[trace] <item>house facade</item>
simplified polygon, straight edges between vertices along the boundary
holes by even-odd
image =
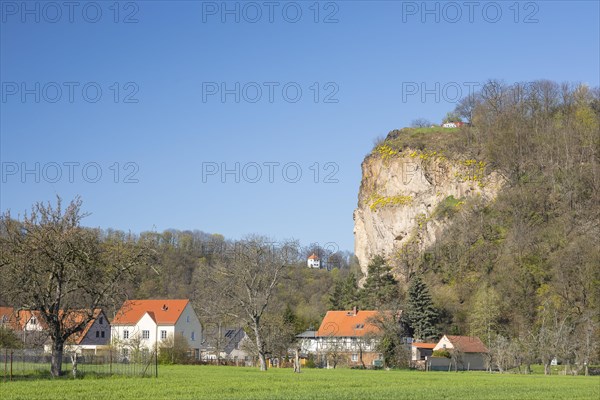
[[[350,311],[328,311],[315,335],[314,342],[307,337],[305,343],[305,350],[314,349],[317,362],[323,366],[334,367],[338,364],[351,366],[380,366],[383,362],[383,355],[376,350],[378,342],[377,335],[381,330],[370,321],[380,313],[378,311],[360,310],[354,309]]]
[[[320,269],[321,267],[321,262],[319,257],[314,253],[313,253],[308,257],[307,262],[307,264],[308,268]]]
[[[202,330],[199,320],[188,299],[171,300],[167,299],[157,299],[155,300],[127,300],[116,314],[111,325],[113,343],[121,349],[123,358],[129,358],[131,351],[140,350],[145,353],[152,352],[164,345],[168,345],[181,338],[185,339],[192,355],[195,359],[199,359],[202,340]]]
[[[411,345],[411,361],[421,361],[425,360],[432,355],[433,351],[437,344],[433,343],[413,342]]]
[[[64,351],[68,353],[74,353],[85,356],[88,355],[104,355],[108,353],[111,340],[111,328],[110,323],[104,311],[100,309],[96,309],[93,313],[93,319],[87,323],[83,330],[72,335],[65,344]],[[72,326],[81,323],[88,315],[87,311],[78,310],[70,312],[65,323]],[[51,353],[51,342],[47,341],[44,345],[44,350]]]
[[[449,367],[458,370],[484,370],[488,367],[486,361],[489,351],[483,343],[478,337],[468,336],[460,336],[444,335],[433,349],[433,351],[442,350],[447,350],[451,353],[451,358],[439,357],[432,357],[428,359],[431,369],[440,369],[445,370]]]
[[[243,328],[237,328],[231,328],[217,329],[211,333],[205,332],[201,349],[201,360],[208,361],[225,360],[240,365],[253,366],[253,358],[245,349],[244,344],[249,338]]]

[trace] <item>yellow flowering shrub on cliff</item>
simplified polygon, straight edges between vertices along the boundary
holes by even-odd
[[[458,178],[464,181],[469,181],[476,182],[480,188],[484,186],[483,180],[485,176],[485,172],[486,162],[473,159],[467,159],[460,162],[462,166],[466,167],[467,171],[463,173],[462,172],[458,172],[454,175]]]
[[[377,194],[373,194],[370,199],[370,208],[373,212],[380,208],[391,206],[399,206],[408,205],[412,204],[413,199],[412,196],[396,195],[398,196],[381,196]]]
[[[424,150],[420,151],[418,150],[417,150],[410,152],[409,157],[414,158],[418,158],[425,161],[434,158],[438,160],[442,161],[446,159],[442,152],[434,151],[430,151]]]
[[[382,145],[377,146],[374,151],[375,153],[380,155],[384,162],[388,161],[391,158],[397,155],[398,151],[393,149],[393,148],[386,144],[382,144]]]

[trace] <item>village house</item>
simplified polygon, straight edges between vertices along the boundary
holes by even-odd
[[[87,323],[83,330],[72,335],[65,344],[64,351],[67,353],[75,353],[79,355],[103,355],[109,351],[111,328],[109,321],[102,309],[95,309],[93,315],[93,319]],[[82,323],[88,312],[77,310],[68,314],[67,326],[72,326]],[[46,341],[43,349],[47,352],[51,352],[51,345],[50,341]]]
[[[203,341],[201,348],[201,359],[207,361],[213,361],[219,359],[235,363],[237,365],[253,366],[253,358],[244,348],[243,344],[249,338],[243,328],[226,328],[224,329],[218,329],[214,332],[204,332]]]
[[[436,345],[433,349],[434,352],[438,350],[447,350],[451,356],[450,358],[442,357],[428,357],[429,368],[433,370],[437,369],[446,370],[450,368],[458,370],[486,370],[486,359],[489,351],[483,343],[478,337],[468,336],[460,336],[444,335],[440,341]]]
[[[432,356],[433,350],[437,344],[435,343],[431,343],[413,342],[411,345],[411,361],[421,361],[426,360],[426,358]]]
[[[458,128],[464,125],[464,123],[460,121],[455,121],[453,122],[447,122],[442,124],[442,127],[445,128]]]
[[[320,269],[321,267],[321,262],[319,257],[314,253],[313,253],[308,257],[307,262],[307,264],[308,268]]]
[[[345,364],[349,366],[381,366],[383,362],[383,355],[376,350],[377,335],[381,330],[371,322],[373,318],[377,317],[379,311],[359,310],[355,307],[352,311],[328,311],[315,335],[315,344],[310,344],[310,338],[306,338],[305,349],[316,348],[315,354],[318,364],[329,367],[339,364]]]
[[[200,360],[200,351],[202,340],[202,330],[199,320],[188,299],[171,300],[165,299],[157,299],[153,300],[126,300],[112,322],[112,331],[113,343],[121,349],[121,357],[128,360],[130,350],[137,348],[146,353],[158,350],[161,342],[172,345],[173,341],[182,338],[186,340],[192,357]]]
[[[14,331],[26,347],[43,347],[45,352],[51,352],[51,344],[49,340],[48,327],[44,320],[40,311],[23,309],[16,310],[12,307],[0,307],[0,324]],[[80,355],[92,354],[96,355],[107,350],[110,343],[110,323],[103,310],[97,308],[93,313],[93,319],[87,323],[83,330],[74,334],[66,340],[64,351],[69,352],[75,352]],[[65,316],[64,311],[59,311],[59,317],[65,319],[63,323],[67,327],[72,327],[82,322],[89,312],[82,310],[72,310]]]

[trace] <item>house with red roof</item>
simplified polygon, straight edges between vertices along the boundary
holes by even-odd
[[[478,337],[470,336],[464,336],[444,335],[433,349],[434,352],[438,350],[447,350],[451,356],[450,358],[440,357],[430,357],[430,365],[432,369],[447,369],[450,367],[456,370],[485,370],[487,365],[486,361],[489,351],[483,343]]]
[[[307,259],[307,267],[310,268],[320,269],[321,267],[320,258],[314,253],[312,253]]]
[[[0,325],[8,327],[16,333],[26,346],[33,347],[43,346],[46,351],[51,352],[51,347],[49,342],[48,327],[40,310],[16,309],[12,307],[0,307]],[[92,318],[85,326],[83,330],[72,335],[65,344],[65,351],[81,354],[96,354],[100,351],[107,350],[110,342],[110,323],[103,310],[97,309],[93,311]],[[64,326],[69,328],[82,323],[90,315],[88,310],[72,310],[66,313],[61,309],[58,316],[63,319]]]
[[[421,361],[426,359],[426,357],[431,356],[433,351],[437,344],[435,343],[413,342],[411,345],[411,361]]]
[[[200,322],[189,300],[185,299],[156,299],[152,300],[126,300],[111,323],[113,341],[121,350],[122,357],[128,360],[130,351],[133,347],[140,348],[146,352],[151,352],[160,348],[160,342],[167,343],[177,336],[185,339],[193,356],[199,360],[202,340],[202,331]]]
[[[64,348],[65,352],[70,353],[76,353],[82,355],[101,355],[108,351],[111,339],[111,327],[108,319],[102,309],[95,309],[92,314],[93,318],[85,326],[83,330],[72,335],[68,338]],[[72,327],[82,323],[88,316],[89,311],[83,310],[73,310],[65,316],[64,324],[68,327]],[[48,340],[44,346],[45,352],[51,352],[51,345]]]
[[[330,367],[335,367],[338,363],[350,366],[382,366],[383,355],[376,350],[377,338],[380,330],[372,321],[379,316],[379,311],[367,310],[359,310],[355,307],[352,311],[328,311],[315,335],[315,345],[317,360],[320,364]]]

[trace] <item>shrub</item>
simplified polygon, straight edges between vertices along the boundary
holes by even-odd
[[[435,357],[441,357],[450,358],[451,356],[449,351],[445,349],[439,349],[441,350],[437,350],[433,351],[432,356]]]

